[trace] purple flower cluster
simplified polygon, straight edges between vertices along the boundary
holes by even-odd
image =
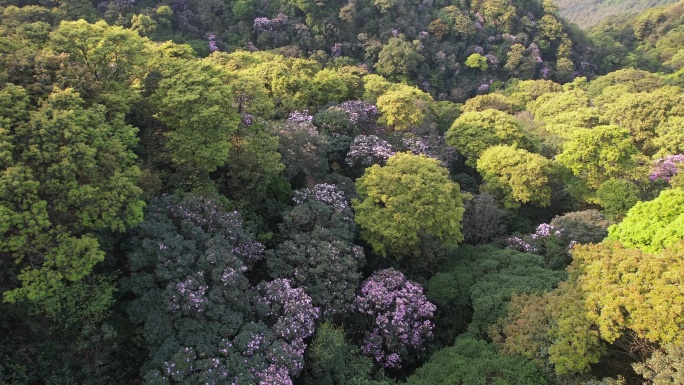
[[[246,127],[248,127],[252,124],[253,120],[253,115],[246,113],[242,113],[241,116],[241,120],[242,124]]]
[[[203,272],[197,272],[183,281],[176,283],[173,288],[174,293],[169,302],[169,310],[174,311],[182,309],[185,313],[190,312],[202,313],[210,300],[205,296],[208,286],[202,282],[204,281]]]
[[[490,85],[485,83],[480,85],[479,85],[477,89],[478,93],[482,93],[483,94],[488,92],[490,88]]]
[[[550,72],[550,68],[547,66],[543,66],[541,70],[540,69],[540,73],[542,77],[542,78],[547,79],[549,78]]]
[[[343,192],[338,189],[336,185],[330,184],[318,184],[310,189],[307,188],[294,191],[293,198],[293,202],[298,205],[299,205],[311,200],[326,204],[339,213],[349,210],[349,205]]]
[[[443,136],[436,136],[425,136],[419,137],[411,136],[402,138],[402,144],[406,149],[416,155],[423,154],[430,158],[439,160],[442,166],[448,168],[457,157],[457,151],[452,147],[447,145]]]
[[[334,58],[340,57],[342,53],[342,44],[340,43],[335,43],[331,48],[331,56]]]
[[[384,164],[394,153],[390,144],[386,141],[374,135],[358,135],[354,140],[349,149],[345,162],[351,167],[357,166],[368,167],[374,164]]]
[[[251,235],[244,231],[242,221],[237,211],[225,212],[223,205],[210,199],[194,196],[186,198],[178,204],[172,203],[174,198],[163,196],[159,204],[151,205],[150,212],[164,215],[179,223],[187,221],[198,227],[209,235],[214,236],[231,245],[229,250],[247,266],[251,266],[263,257],[265,247],[260,243],[252,240]],[[159,243],[160,252],[167,248],[165,244]],[[216,256],[207,255],[210,260]]]
[[[287,120],[288,122],[301,123],[308,123],[312,122],[313,118],[313,116],[308,114],[308,110],[304,109],[306,110],[300,111],[296,110],[296,111],[290,113]]]
[[[543,61],[540,50],[536,43],[532,43],[527,47],[527,52],[535,58],[537,63],[542,63]]]
[[[259,379],[259,385],[292,385],[292,381],[286,369],[275,365],[271,365],[262,372],[256,374]]]
[[[432,8],[434,4],[434,0],[421,0],[420,4],[418,5],[419,9],[427,9]]]
[[[539,250],[523,239],[517,236],[513,236],[508,238],[507,239],[507,247],[516,250],[524,252],[535,253]]]
[[[536,253],[540,252],[544,245],[543,246],[544,241],[552,237],[554,238],[558,238],[562,236],[562,232],[558,230],[552,225],[544,223],[538,225],[534,233],[522,237],[514,236],[507,238],[507,247],[524,252]]]
[[[217,51],[218,49],[218,47],[215,40],[216,39],[216,35],[212,33],[209,33],[207,36],[208,43],[208,47],[211,52]]]
[[[378,118],[379,118],[380,114],[377,107],[373,104],[362,101],[354,100],[352,101],[345,101],[339,106],[348,113],[350,121],[354,124],[359,126],[364,132],[374,128]]]
[[[323,317],[329,318],[336,314],[345,314],[351,309],[357,287],[361,277],[358,271],[365,260],[363,249],[344,240],[321,237],[317,239],[310,239],[300,236],[282,243],[274,253],[281,261],[288,265],[292,269],[282,269],[283,273],[274,270],[271,274],[292,278],[292,281],[303,287],[311,294],[314,305],[320,306]],[[277,263],[273,266],[282,266],[282,263]]]
[[[376,272],[361,285],[361,294],[356,297],[355,304],[357,311],[372,319],[372,330],[366,334],[362,348],[363,353],[371,356],[385,367],[392,368],[400,368],[402,361],[402,355],[408,354],[408,348],[420,348],[424,342],[432,337],[433,324],[430,319],[437,308],[427,300],[421,286],[416,283],[406,279],[403,274],[393,269],[386,269]]]
[[[260,50],[255,46],[253,42],[249,41],[246,43],[245,44],[245,49],[250,52],[256,52]]]
[[[561,235],[561,231],[559,230],[555,230],[554,226],[553,226],[549,224],[543,223],[539,225],[538,226],[535,232],[529,236],[533,239],[538,239],[548,237],[551,235],[559,236]]]
[[[319,308],[313,306],[311,297],[301,288],[293,288],[289,279],[276,279],[270,282],[260,285],[259,290],[262,295],[258,300],[259,305],[268,307],[267,317],[276,320],[271,329],[276,337],[286,342],[289,346],[283,345],[279,348],[295,353],[291,358],[295,360],[291,362],[274,362],[280,366],[287,367],[291,374],[297,374],[303,367],[303,357],[306,346],[304,340],[313,334],[315,327],[315,321],[319,316]],[[275,359],[280,355],[274,355]]]
[[[660,180],[668,181],[674,176],[678,174],[680,167],[684,166],[684,154],[677,154],[675,155],[669,155],[663,158],[660,158],[654,161],[654,167],[649,177],[651,181]]]
[[[474,46],[472,49],[472,51],[473,53],[482,54],[484,53],[484,51],[483,47],[479,46]]]
[[[498,67],[500,63],[500,61],[498,57],[496,55],[492,54],[489,54],[485,55],[485,59],[486,58],[488,63],[493,67]]]
[[[278,17],[271,19],[264,17],[258,17],[254,19],[253,26],[254,31],[257,33],[265,31],[272,31],[287,23],[288,19],[286,15],[278,15]]]
[[[501,38],[507,42],[512,43],[516,42],[517,40],[516,36],[506,33],[502,34],[501,33]]]

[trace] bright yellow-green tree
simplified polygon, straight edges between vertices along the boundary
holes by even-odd
[[[657,252],[684,239],[684,191],[680,188],[674,188],[663,191],[657,198],[650,201],[636,203],[628,212],[623,221],[609,228],[609,239],[619,241],[627,247],[640,249],[646,252]]]
[[[398,153],[387,160],[385,167],[374,165],[366,170],[363,176],[357,180],[356,185],[359,198],[351,202],[356,213],[355,220],[361,229],[361,235],[373,248],[379,254],[385,256],[389,253],[398,259],[404,256],[419,253],[418,247],[422,235],[434,236],[447,244],[454,245],[462,240],[461,221],[464,211],[461,193],[458,185],[449,179],[448,171],[440,165],[437,160],[409,153]]]
[[[140,174],[132,148],[137,144],[136,129],[124,123],[122,115],[107,119],[107,109],[103,105],[84,106],[84,102],[73,89],[57,90],[35,111],[0,117],[11,134],[1,137],[2,147],[9,145],[13,148],[12,155],[3,157],[4,168],[0,174],[0,256],[17,276],[17,286],[3,293],[4,301],[15,302],[27,300],[40,304],[42,309],[55,318],[88,318],[100,316],[112,299],[113,286],[103,281],[87,280],[95,265],[103,260],[105,254],[100,248],[97,235],[109,232],[123,232],[141,221],[144,203],[141,199],[142,191],[136,184]],[[22,108],[22,93],[12,86],[10,100],[15,100],[18,107]],[[24,123],[18,121],[22,116],[27,119]],[[8,93],[5,88],[0,94]]]
[[[616,242],[606,242],[596,245],[586,245],[576,248],[573,253],[574,263],[580,271],[578,283],[586,294],[585,306],[589,320],[597,325],[602,339],[612,343],[624,334],[633,333],[638,338],[661,344],[684,342],[684,259],[682,255],[684,245],[680,242],[665,250],[656,254],[649,254],[639,250],[627,249]]]
[[[541,207],[550,205],[551,191],[549,183],[553,168],[553,162],[540,155],[529,152],[523,149],[518,149],[512,146],[492,146],[483,152],[477,163],[477,168],[484,180],[484,189],[500,197],[506,207],[513,208],[517,207],[522,203],[530,203]]]
[[[564,143],[562,153],[555,157],[557,161],[571,170],[576,175],[584,179],[592,189],[597,189],[603,183],[612,178],[625,178],[638,177],[636,168],[641,161],[639,151],[634,145],[628,131],[619,127],[612,126],[601,126],[590,129],[583,129],[576,131],[568,141]]]
[[[150,99],[156,110],[156,117],[168,127],[166,147],[176,165],[189,167],[202,172],[212,172],[227,161],[231,145],[230,136],[237,130],[239,121],[236,107],[233,103],[234,90],[229,86],[231,79],[230,73],[215,65],[200,61],[173,61],[162,70],[163,78],[159,83],[158,87]]]
[[[514,117],[504,112],[492,109],[481,111],[470,111],[464,113],[456,119],[446,134],[446,141],[467,158],[466,163],[475,168],[478,157],[489,147],[497,145],[513,145],[522,148],[533,148],[531,141],[525,132],[521,123]]]
[[[400,85],[392,88],[378,98],[376,103],[379,110],[382,114],[381,121],[391,127],[397,130],[404,130],[414,126],[418,126],[423,122],[430,111],[431,107],[434,102],[431,96],[414,87],[404,85]]]

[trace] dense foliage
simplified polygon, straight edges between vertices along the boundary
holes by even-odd
[[[684,65],[683,2],[610,19],[584,32],[563,20],[563,1],[444,0],[268,1],[242,0],[57,2],[0,0],[0,385],[47,384],[319,384],[386,385],[395,383],[602,384],[681,383],[684,230]],[[632,9],[633,1],[602,2],[601,9]]]

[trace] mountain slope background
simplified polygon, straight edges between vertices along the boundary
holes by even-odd
[[[576,24],[582,28],[587,28],[597,24],[609,17],[617,15],[638,13],[652,7],[670,4],[676,2],[676,0],[555,0],[559,7],[561,15],[567,20]]]

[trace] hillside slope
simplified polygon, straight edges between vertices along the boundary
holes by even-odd
[[[676,2],[676,0],[555,0],[559,7],[562,16],[569,21],[576,24],[582,28],[587,28],[597,24],[609,17],[622,14],[632,14],[642,12],[651,7],[670,4]]]

